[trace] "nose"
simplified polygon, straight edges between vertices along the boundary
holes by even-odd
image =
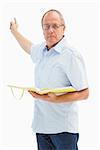
[[[55,31],[54,30],[52,26],[50,26],[48,31],[51,32]]]

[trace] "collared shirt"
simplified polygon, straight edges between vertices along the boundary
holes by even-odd
[[[82,57],[79,52],[74,49],[69,47],[66,41],[65,36],[60,42],[49,50],[47,50],[46,44],[45,42],[39,45],[33,45],[30,53],[33,63],[35,63],[35,86],[38,88],[56,88],[60,87],[73,86],[78,91],[82,90],[88,87],[87,79],[84,62]],[[78,111],[77,102],[73,102],[55,103],[44,101],[40,99],[35,99],[34,115],[32,124],[32,128],[34,132],[39,133],[55,133],[66,132],[77,133],[78,131]]]

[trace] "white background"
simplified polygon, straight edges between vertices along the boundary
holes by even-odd
[[[30,86],[34,85],[34,65],[31,60],[29,56],[21,49],[17,42],[14,38],[10,31],[9,27],[10,21],[12,21],[15,16],[17,20],[19,25],[19,31],[25,36],[36,44],[44,41],[41,26],[41,18],[45,11],[52,8],[57,9],[62,13],[65,19],[66,23],[66,35],[69,43],[81,52],[85,60],[88,78],[89,83],[90,95],[88,100],[79,102],[79,111],[80,115],[79,122],[80,137],[79,144],[79,150],[100,150],[99,139],[99,111],[100,98],[99,93],[99,85],[98,87],[99,79],[99,53],[98,49],[99,47],[98,42],[99,36],[98,31],[100,25],[99,18],[99,8],[100,10],[99,3],[91,3],[94,1],[80,2],[82,3],[77,2],[75,3],[70,1],[70,3],[66,2],[62,0],[58,1],[55,0],[54,2],[44,1],[28,1],[26,4],[26,1],[22,2],[6,2],[1,4],[0,23],[1,21],[0,38],[0,72],[0,110],[0,148],[3,150],[36,150],[36,145],[35,134],[32,132],[31,125],[33,114],[34,105],[34,101],[32,97],[27,93],[24,94],[23,99],[19,101],[15,99],[12,95],[10,89],[5,85],[12,84]]]

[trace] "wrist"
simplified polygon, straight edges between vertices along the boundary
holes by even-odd
[[[18,33],[17,29],[13,29],[15,30],[11,29],[11,33],[13,34],[17,34]]]

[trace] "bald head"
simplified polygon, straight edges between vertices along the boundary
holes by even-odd
[[[43,24],[45,17],[49,15],[49,16],[53,14],[54,14],[58,17],[59,17],[60,20],[63,25],[65,26],[65,22],[63,16],[59,11],[54,9],[51,9],[46,12],[45,13],[42,18],[41,21],[42,27],[43,25]]]

